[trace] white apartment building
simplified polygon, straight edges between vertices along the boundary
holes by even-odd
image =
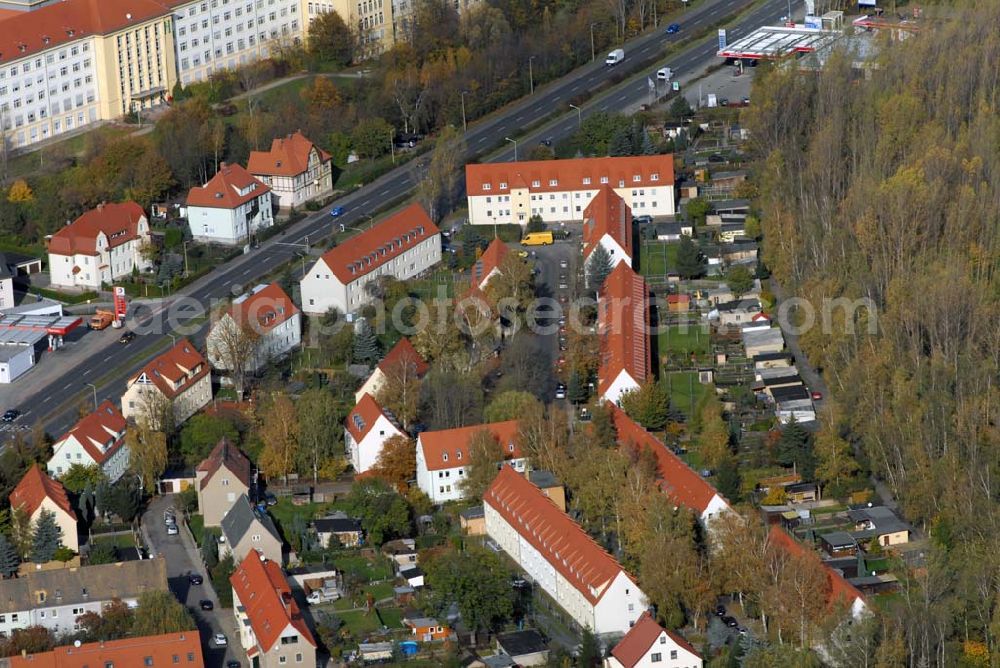
[[[673,157],[669,155],[652,156],[585,158],[561,160],[466,164],[466,184],[470,223],[484,225],[516,223],[525,226],[532,215],[538,215],[546,222],[582,222],[584,209],[593,199],[602,185],[610,185],[635,215],[666,216],[675,214],[674,175]]]
[[[583,256],[585,265],[589,263],[591,254],[598,246],[602,246],[607,252],[610,258],[612,268],[623,261],[631,268],[633,251],[632,216],[627,204],[606,184],[598,192],[584,210],[583,238],[584,242]],[[601,286],[590,286],[596,288]]]
[[[172,347],[149,362],[126,382],[126,390],[121,398],[122,414],[126,419],[138,419],[145,417],[156,420],[158,415],[145,415],[146,411],[156,407],[156,402],[165,401],[170,404],[177,427],[212,400],[211,370],[206,360],[187,338],[182,338]]]
[[[274,224],[270,188],[255,178],[240,165],[221,163],[219,170],[204,186],[191,188],[187,200],[188,222],[193,238],[198,241],[234,245],[246,244],[253,234]]]
[[[589,628],[597,635],[626,633],[645,611],[648,605],[647,597],[621,565],[537,487],[511,467],[504,466],[483,496],[486,531],[490,538],[582,628]]]
[[[348,416],[345,423],[345,445],[356,475],[362,473],[370,469],[377,463],[385,443],[394,436],[406,437],[391,414],[381,407],[372,395],[365,393]]]
[[[207,338],[208,359],[216,370],[229,370],[234,354],[238,354],[241,346],[240,337],[233,329],[249,324],[257,338],[253,353],[245,367],[248,372],[256,372],[272,360],[282,358],[301,343],[301,313],[292,300],[276,282],[269,285],[258,285],[250,292],[234,300],[230,308],[212,327]]]
[[[142,248],[151,241],[148,220],[142,208],[134,202],[116,204],[102,204],[84,214],[48,238],[49,271],[52,286],[97,289],[103,284],[111,284],[119,278],[131,276],[134,268],[143,271],[152,266],[152,262],[143,256]]]
[[[301,280],[302,309],[305,313],[321,315],[333,308],[350,317],[372,300],[365,288],[367,283],[382,276],[391,276],[399,280],[406,280],[426,271],[441,261],[441,244],[439,231],[419,204],[413,204],[408,207],[324,253]]]
[[[703,660],[691,644],[678,634],[662,627],[646,611],[614,648],[604,662],[604,668],[702,668]]]
[[[118,409],[111,402],[106,400],[93,412],[82,418],[67,432],[53,444],[53,454],[47,464],[48,473],[57,479],[66,473],[75,464],[100,467],[111,482],[115,482],[128,470],[130,459],[130,452],[125,440],[127,422]]]
[[[212,72],[227,69],[232,69],[269,56],[277,45],[283,42],[294,43],[301,41],[305,30],[304,4],[297,0],[195,0],[174,5],[173,11],[178,78],[183,85],[206,80]]]
[[[436,504],[463,499],[465,495],[462,483],[465,478],[465,469],[470,459],[470,443],[475,434],[484,429],[490,431],[496,439],[506,461],[516,470],[522,472],[526,471],[526,462],[517,443],[518,420],[505,421],[444,430],[421,432],[418,437],[416,451],[416,476],[418,487]]]

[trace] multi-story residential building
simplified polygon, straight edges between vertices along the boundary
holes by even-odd
[[[429,364],[416,350],[408,338],[403,337],[397,343],[376,366],[362,386],[355,394],[356,403],[360,403],[363,396],[369,394],[375,397],[388,378],[393,378],[405,383],[419,380],[429,371]]]
[[[220,525],[224,541],[220,546],[220,558],[232,553],[234,561],[240,561],[249,555],[268,559],[279,564],[282,563],[282,538],[266,510],[257,507],[251,504],[245,493],[238,498],[222,519]]]
[[[99,466],[112,484],[116,481],[128,470],[130,459],[130,451],[125,439],[127,423],[124,417],[115,405],[106,400],[93,412],[82,418],[53,445],[53,454],[46,465],[50,475],[58,478],[67,472],[72,465]]]
[[[597,635],[626,633],[648,606],[647,598],[629,574],[576,523],[525,477],[505,464],[485,493],[483,499],[487,535],[556,603],[582,628],[588,628]]]
[[[633,223],[631,211],[622,198],[608,185],[603,185],[584,210],[583,241],[583,255],[585,266],[589,261],[591,255],[599,244],[609,253],[612,268],[622,262],[632,267],[633,241]]]
[[[593,199],[602,185],[609,185],[626,203],[633,214],[656,216],[675,215],[673,159],[671,155],[587,158],[561,160],[471,164],[466,165],[466,185],[470,223],[484,225],[516,223],[525,226],[531,216],[538,215],[546,222],[581,222],[584,217],[584,209]]]
[[[605,668],[702,668],[703,660],[691,644],[678,634],[659,625],[648,612],[645,612],[630,630],[614,647],[604,663]]]
[[[291,588],[278,563],[260,558],[255,554],[250,554],[242,561],[230,579],[233,590],[233,607],[241,646],[246,654],[249,665],[259,668],[284,668],[288,666],[314,666],[316,662],[316,642],[292,593]]]
[[[187,196],[188,223],[193,238],[198,241],[235,245],[245,244],[258,231],[272,226],[274,222],[270,188],[237,164],[221,163],[218,172],[203,186],[192,188]]]
[[[252,466],[250,461],[240,449],[223,437],[207,458],[198,465],[195,474],[195,487],[197,494],[199,512],[202,514],[204,527],[220,526],[221,520],[240,497],[249,494],[252,478]]]
[[[132,607],[137,605],[139,596],[146,591],[168,591],[166,561],[161,557],[102,565],[44,570],[27,569],[17,578],[0,580],[0,636],[9,637],[14,630],[35,626],[42,626],[57,634],[71,633],[78,630],[77,617],[86,612],[100,613],[106,604],[117,598]]]
[[[270,151],[252,151],[249,157],[247,169],[252,175],[269,187],[279,208],[284,209],[303,206],[307,202],[330,196],[333,190],[331,156],[313,143],[299,131],[273,140]]]
[[[609,404],[618,442],[620,448],[629,452],[648,450],[655,456],[659,488],[678,506],[684,507],[694,512],[704,526],[709,527],[712,519],[732,510],[728,500],[719,493],[706,479],[692,469],[653,435],[633,420],[617,406]]]
[[[175,34],[177,73],[180,81],[183,85],[206,80],[213,72],[235,68],[269,56],[283,44],[291,44],[301,41],[305,31],[304,3],[298,0],[182,0],[171,4]]]
[[[464,479],[465,469],[470,459],[470,444],[474,435],[481,430],[488,430],[496,439],[504,455],[504,461],[509,462],[514,469],[524,473],[526,465],[518,443],[518,420],[505,421],[437,431],[424,431],[418,435],[416,453],[416,477],[419,488],[436,504],[462,499],[465,495],[462,483]]]
[[[131,637],[118,640],[109,640],[90,643],[59,646],[49,651],[0,659],[0,668],[73,668],[88,666],[110,668],[132,666],[177,666],[181,668],[204,668],[205,664],[201,648],[200,637],[196,630],[151,636]]]
[[[13,148],[20,148],[99,121],[112,119],[165,102],[176,79],[172,21],[167,7],[155,0],[65,0],[7,17],[0,22],[0,121],[8,130],[8,140]]]
[[[126,419],[144,417],[157,421],[160,415],[143,415],[149,411],[155,413],[158,402],[169,404],[176,425],[180,425],[192,415],[210,402],[212,398],[210,368],[206,360],[187,338],[182,338],[174,346],[151,361],[127,381],[127,388],[121,399],[122,414]]]
[[[362,473],[373,467],[377,462],[386,441],[395,436],[406,436],[396,422],[395,418],[378,404],[372,395],[365,393],[346,419],[345,440],[351,463],[356,473]]]
[[[253,350],[245,364],[245,371],[254,373],[273,360],[282,358],[301,344],[301,315],[299,310],[277,282],[269,285],[258,285],[250,292],[234,300],[231,306],[212,326],[207,338],[208,359],[216,370],[230,370],[237,357],[245,354],[246,333],[239,330],[249,326],[254,338]]]
[[[365,287],[369,282],[385,276],[406,280],[424,272],[441,261],[441,244],[439,231],[419,204],[413,204],[369,229],[345,241],[323,254],[301,281],[302,310],[308,314],[323,314],[334,308],[350,317],[373,299]]]
[[[650,377],[649,314],[648,292],[644,279],[633,271],[626,263],[619,263],[606,279],[598,301],[598,332],[600,339],[601,354],[598,370],[598,395],[605,400],[616,404],[624,393],[638,388]]]
[[[61,544],[75,552],[79,551],[79,545],[76,516],[65,489],[60,483],[50,478],[37,463],[27,471],[9,497],[10,509],[24,513],[34,527],[42,512],[51,512],[62,533]]]
[[[134,270],[144,271],[152,266],[152,262],[143,256],[142,248],[150,242],[149,222],[143,210],[135,201],[118,204],[100,204],[96,208],[86,212],[48,238],[48,248],[50,279],[53,286],[98,289],[103,284],[111,284],[120,278],[131,276]]]

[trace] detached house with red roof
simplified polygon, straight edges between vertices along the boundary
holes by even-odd
[[[602,399],[617,404],[623,394],[639,388],[651,374],[649,335],[649,305],[648,290],[644,279],[633,271],[626,263],[619,263],[608,276],[598,298],[598,332],[600,339],[600,360],[598,370],[598,394]]]
[[[612,268],[621,262],[631,267],[633,250],[632,215],[631,211],[622,198],[608,185],[603,185],[584,210],[583,241],[583,256],[585,264],[589,263],[591,254],[598,246],[602,246],[609,254]]]
[[[134,270],[144,271],[152,266],[152,262],[143,257],[142,248],[150,242],[150,233],[148,220],[141,206],[134,202],[99,204],[95,209],[86,212],[47,239],[51,284],[58,287],[98,289],[104,284],[111,284],[120,278],[130,276]]]
[[[465,498],[462,483],[470,457],[470,444],[474,435],[481,430],[488,430],[496,439],[504,455],[504,461],[509,462],[513,468],[522,473],[526,470],[526,463],[518,443],[518,420],[498,422],[444,430],[421,432],[417,438],[416,461],[416,479],[419,488],[436,504]]]
[[[198,465],[195,474],[195,487],[197,494],[199,512],[202,513],[204,526],[209,527],[220,526],[222,519],[242,495],[249,495],[252,478],[252,466],[250,461],[240,449],[223,438],[215,447],[207,458]]]
[[[45,511],[53,513],[57,524],[62,532],[61,544],[75,552],[79,550],[76,515],[62,484],[49,477],[38,464],[34,464],[27,472],[9,496],[11,510],[20,509],[30,519],[32,526],[36,524],[41,513]]]
[[[82,418],[53,445],[53,454],[47,465],[50,475],[58,478],[67,472],[72,465],[99,466],[112,484],[116,481],[128,470],[130,459],[130,452],[125,440],[127,425],[126,419],[114,404],[106,400],[93,412]]]
[[[635,624],[614,648],[604,662],[605,668],[702,668],[703,660],[691,644],[678,634],[662,627],[653,619],[649,612],[645,612]]]
[[[241,328],[248,327],[256,339],[253,344],[253,351],[245,365],[245,372],[254,373],[273,360],[280,359],[301,344],[301,312],[277,282],[269,285],[258,285],[250,292],[234,300],[232,304],[212,326],[207,337],[207,351],[209,361],[216,370],[228,371],[244,352],[245,338]]]
[[[669,155],[581,158],[559,160],[466,164],[466,185],[470,224],[482,225],[505,224],[513,223],[525,225],[532,216],[540,216],[546,223],[584,220],[584,210],[603,186],[609,186],[628,206],[632,212],[640,215],[661,216],[675,215],[673,156]]]
[[[240,642],[250,665],[259,668],[276,668],[288,666],[312,667],[316,665],[316,642],[305,620],[282,570],[276,562],[260,558],[255,552],[244,558],[230,579],[233,590],[233,605]]]
[[[648,607],[648,599],[624,568],[538,488],[511,467],[504,465],[483,497],[486,531],[490,538],[582,628],[589,628],[597,635],[626,633]]]
[[[182,338],[170,349],[153,359],[128,380],[126,390],[121,399],[122,415],[127,419],[138,419],[155,401],[166,400],[170,404],[176,425],[180,425],[212,400],[212,390],[209,364],[202,355],[187,338]]]
[[[260,230],[271,227],[274,222],[270,188],[237,164],[221,163],[218,171],[205,185],[190,189],[187,199],[188,223],[193,238],[197,241],[216,243],[227,245],[240,245],[248,243],[251,237]]]
[[[484,291],[492,277],[501,273],[500,266],[511,250],[500,238],[494,238],[473,266],[471,272],[471,283],[474,288]]]
[[[413,346],[407,337],[402,337],[377,365],[361,387],[355,394],[356,402],[360,402],[364,394],[371,394],[374,398],[387,378],[396,378],[402,380],[421,379],[429,369],[429,365]]]
[[[305,313],[321,315],[334,308],[350,317],[373,299],[364,288],[368,283],[383,276],[390,276],[399,280],[406,280],[426,271],[441,261],[441,243],[439,230],[419,204],[413,204],[324,253],[301,280],[302,309]]]
[[[362,473],[370,469],[376,464],[386,441],[395,436],[406,436],[391,413],[378,404],[371,394],[365,393],[347,417],[345,425],[345,443],[355,473]]]
[[[303,206],[306,202],[330,196],[333,190],[332,177],[332,157],[298,131],[285,137],[273,139],[270,151],[251,151],[248,162],[248,171],[259,180],[270,187],[278,206],[282,209]]]

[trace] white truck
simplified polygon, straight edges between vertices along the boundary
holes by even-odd
[[[609,53],[606,59],[605,64],[608,66],[613,66],[618,64],[624,60],[625,56],[624,50],[619,48],[614,50]]]
[[[672,76],[672,69],[668,67],[664,67],[657,70],[656,77],[658,81],[670,82]]]

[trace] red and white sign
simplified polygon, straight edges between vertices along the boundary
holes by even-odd
[[[127,307],[126,292],[124,287],[114,287],[114,308],[115,318],[118,320],[124,320],[127,313]]]

